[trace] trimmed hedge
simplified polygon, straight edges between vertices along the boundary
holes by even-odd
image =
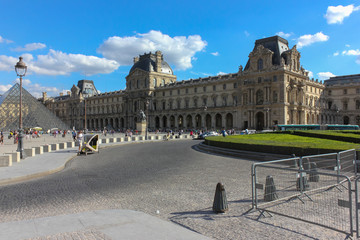
[[[313,155],[319,154],[332,153],[350,149],[359,148],[360,145],[346,141],[338,141],[340,138],[332,139],[327,139],[323,137],[327,135],[314,134],[316,135],[307,134],[309,135],[303,134],[295,134],[295,131],[289,131],[286,135],[285,131],[281,134],[277,133],[264,133],[258,134],[229,136],[225,138],[221,137],[207,137],[205,140],[205,144],[218,147],[248,151],[268,153],[288,155],[294,154],[298,156]]]
[[[346,133],[339,131],[295,131],[291,133],[294,135],[310,137],[325,139],[334,140],[345,142],[356,143],[360,143],[360,137],[352,135],[356,132],[346,132]]]

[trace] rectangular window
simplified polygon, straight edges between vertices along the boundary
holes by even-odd
[[[234,83],[233,86],[233,88],[237,88],[238,84],[237,86],[237,83]]]
[[[216,85],[213,85],[213,91],[216,91]]]
[[[344,89],[343,92],[343,94],[347,94],[347,89]]]
[[[180,89],[177,90],[178,95],[180,95]]]
[[[172,90],[170,90],[170,96],[172,96]]]
[[[197,92],[197,88],[195,86],[194,91],[196,94]]]
[[[163,96],[165,96],[165,92],[163,92]]]
[[[357,88],[356,91],[357,94],[360,94],[360,88]]]
[[[273,82],[277,82],[277,76],[273,76]]]
[[[185,92],[186,90],[186,94],[188,94],[188,88],[186,88]]]
[[[203,87],[203,92],[206,92],[206,86]]]
[[[223,84],[223,90],[226,90],[226,84]]]
[[[165,110],[166,103],[164,102],[162,103],[163,107],[163,110]]]

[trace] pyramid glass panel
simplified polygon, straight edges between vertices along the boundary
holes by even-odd
[[[23,88],[22,91],[22,113],[23,127],[24,129],[37,127],[41,127],[45,131],[49,129],[55,128],[64,129],[70,129],[67,125],[50,111],[40,102],[28,92]],[[20,86],[17,82],[16,84],[0,97],[0,130],[4,131],[15,130],[19,129],[19,113],[20,91]]]

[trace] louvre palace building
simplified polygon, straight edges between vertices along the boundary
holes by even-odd
[[[250,53],[245,67],[241,65],[235,73],[187,80],[178,80],[173,71],[160,51],[146,54],[134,58],[134,62],[126,79],[126,89],[98,94],[94,82],[90,80],[80,80],[67,94],[49,98],[45,92],[40,100],[51,111],[72,128],[81,129],[102,129],[106,128],[115,130],[136,129],[136,123],[140,121],[139,114],[141,110],[145,113],[149,129],[171,129],[175,130],[184,129],[205,129],[209,130],[232,129],[271,129],[277,124],[360,124],[360,74],[331,78],[323,82],[309,78],[308,73],[300,64],[301,53],[295,47],[289,48],[288,41],[278,36],[256,40],[254,48]]]

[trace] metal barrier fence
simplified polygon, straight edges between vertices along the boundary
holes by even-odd
[[[360,195],[359,186],[360,176],[358,176],[355,180],[355,212],[356,230],[357,233],[356,236],[358,238],[360,237],[359,220],[360,220],[359,218],[360,202],[359,204],[360,198],[359,193]]]
[[[351,180],[356,174],[356,150],[349,150],[337,153],[299,157],[258,163],[254,163],[252,167],[252,208],[260,211],[259,218],[267,213],[269,214],[274,213],[301,220],[335,230],[347,234],[352,235],[353,231],[353,210],[351,184]]]

